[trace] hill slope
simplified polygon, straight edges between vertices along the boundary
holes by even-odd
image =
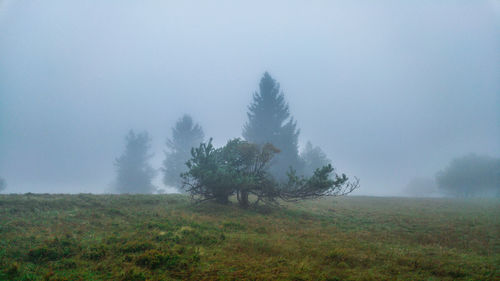
[[[280,209],[242,210],[235,206],[222,206],[211,204],[191,205],[186,197],[181,195],[0,195],[0,280],[161,280],[180,279],[205,280],[415,280],[498,280],[500,273],[500,201],[496,199],[483,199],[471,200],[350,197],[310,201]]]

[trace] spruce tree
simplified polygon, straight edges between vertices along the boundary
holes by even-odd
[[[204,133],[202,127],[198,124],[194,124],[191,116],[185,114],[178,120],[172,130],[172,137],[166,141],[167,150],[165,153],[166,158],[163,163],[163,181],[165,185],[172,186],[180,188],[182,184],[180,174],[186,172],[187,170],[186,162],[191,158],[191,150],[193,147],[197,147],[204,141]]]
[[[115,190],[120,193],[153,193],[157,188],[151,183],[156,174],[156,171],[152,168],[148,162],[153,155],[149,153],[151,139],[148,133],[146,132],[136,134],[134,131],[130,130],[125,139],[126,141],[126,145],[124,153],[115,161],[115,165],[117,172],[117,176],[115,184]]]
[[[260,81],[259,87],[259,91],[254,93],[252,102],[248,108],[248,120],[243,129],[243,136],[247,141],[258,144],[271,143],[281,151],[274,159],[270,169],[272,175],[279,180],[286,180],[286,174],[290,167],[292,167],[301,172],[303,164],[298,154],[298,141],[299,131],[294,120],[290,115],[288,105],[285,100],[284,94],[280,89],[280,85],[270,75],[266,71]]]

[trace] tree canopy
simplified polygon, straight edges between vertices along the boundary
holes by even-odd
[[[242,136],[248,141],[260,145],[271,143],[282,152],[274,158],[271,170],[271,174],[278,179],[282,180],[286,179],[286,173],[290,166],[297,170],[301,170],[303,165],[298,153],[298,137],[300,133],[294,120],[290,115],[289,111],[289,107],[285,100],[284,94],[280,89],[280,85],[271,76],[267,71],[260,80],[259,91],[254,93],[252,101],[248,108],[248,120],[244,126]]]
[[[283,182],[276,181],[269,173],[270,164],[274,156],[281,152],[275,146],[269,143],[261,145],[238,139],[232,139],[224,147],[216,148],[212,145],[211,140],[207,143],[203,143],[197,148],[192,148],[192,157],[187,163],[188,171],[182,175],[184,188],[191,196],[196,201],[214,200],[220,203],[225,204],[229,202],[229,197],[235,195],[241,207],[248,207],[250,203],[249,195],[255,198],[254,204],[261,202],[269,204],[279,204],[279,200],[288,201],[294,201],[317,198],[324,196],[338,196],[348,194],[359,186],[358,180],[349,183],[346,174],[339,175],[335,173],[333,167],[329,164],[315,170],[313,174],[309,177],[298,176],[292,168],[287,174],[287,181]]]
[[[481,156],[473,154],[453,159],[447,167],[436,175],[436,181],[440,189],[447,194],[462,197],[468,197],[476,195],[500,195],[500,159],[487,156]]]
[[[115,190],[120,193],[153,193],[157,188],[151,183],[156,174],[156,172],[149,163],[149,160],[153,155],[149,153],[151,139],[148,132],[136,133],[131,129],[125,138],[126,144],[123,154],[115,160],[115,164],[117,175],[115,185]]]
[[[163,181],[165,185],[174,186],[181,189],[182,184],[180,175],[187,171],[186,163],[190,158],[191,154],[191,150],[193,147],[197,147],[204,141],[204,133],[202,128],[199,124],[195,124],[191,116],[186,114],[178,120],[172,130],[172,137],[166,141],[167,150],[165,153],[165,158],[162,169],[163,175]]]

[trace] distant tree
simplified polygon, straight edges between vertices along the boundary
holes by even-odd
[[[304,165],[304,169],[303,171],[304,175],[309,176],[313,175],[315,170],[331,163],[330,159],[328,159],[327,155],[323,152],[321,148],[317,146],[313,146],[309,140],[305,147],[300,156],[303,161]]]
[[[462,197],[468,197],[476,195],[500,195],[500,159],[487,156],[480,156],[473,154],[453,159],[447,168],[436,174],[436,181],[440,190],[447,194]]]
[[[406,195],[417,197],[430,197],[435,196],[437,192],[437,188],[435,180],[431,178],[413,178],[407,185],[404,191]]]
[[[166,158],[163,162],[162,173],[163,171],[163,181],[165,185],[173,186],[180,188],[182,184],[180,174],[187,171],[186,162],[191,158],[191,150],[193,147],[197,147],[204,141],[204,133],[202,128],[199,124],[194,124],[192,117],[186,114],[180,118],[172,129],[172,137],[166,141],[167,150],[165,153]]]
[[[254,93],[252,102],[248,108],[248,121],[244,126],[242,136],[248,141],[253,143],[262,145],[270,142],[282,152],[274,158],[270,171],[272,175],[281,180],[286,180],[286,173],[290,166],[299,171],[303,169],[303,165],[298,154],[298,141],[299,131],[294,120],[290,115],[288,105],[285,100],[284,94],[280,89],[280,85],[266,71],[260,81],[259,87],[259,91]]]
[[[6,188],[7,184],[5,180],[6,179],[4,179],[0,177],[0,192],[4,190]]]
[[[157,188],[151,183],[156,174],[156,171],[152,168],[148,162],[153,155],[149,153],[151,139],[147,132],[138,133],[138,134],[131,130],[125,137],[126,145],[125,150],[121,156],[115,160],[115,164],[117,175],[115,186],[116,191],[120,193],[153,193]]]
[[[286,182],[278,182],[269,174],[268,169],[273,157],[279,153],[278,149],[269,143],[263,145],[255,144],[238,139],[232,139],[225,146],[217,149],[211,144],[211,140],[207,143],[202,143],[199,147],[192,150],[192,157],[187,163],[188,171],[182,175],[184,187],[194,200],[198,201],[213,200],[222,204],[228,204],[230,195],[235,195],[240,206],[247,208],[250,204],[250,195],[255,198],[254,204],[261,202],[269,204],[279,204],[279,200],[292,202],[300,200],[317,198],[324,196],[341,196],[349,193],[359,186],[357,181],[348,183],[348,178],[343,174],[338,176],[330,164],[317,169],[310,177],[297,176],[293,169],[288,172]]]

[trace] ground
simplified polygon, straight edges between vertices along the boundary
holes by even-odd
[[[0,195],[0,280],[265,280],[500,280],[500,199],[425,199],[358,197],[329,198],[289,205],[282,208],[263,208],[244,210],[234,205],[222,206],[211,203],[193,205],[184,195]]]

